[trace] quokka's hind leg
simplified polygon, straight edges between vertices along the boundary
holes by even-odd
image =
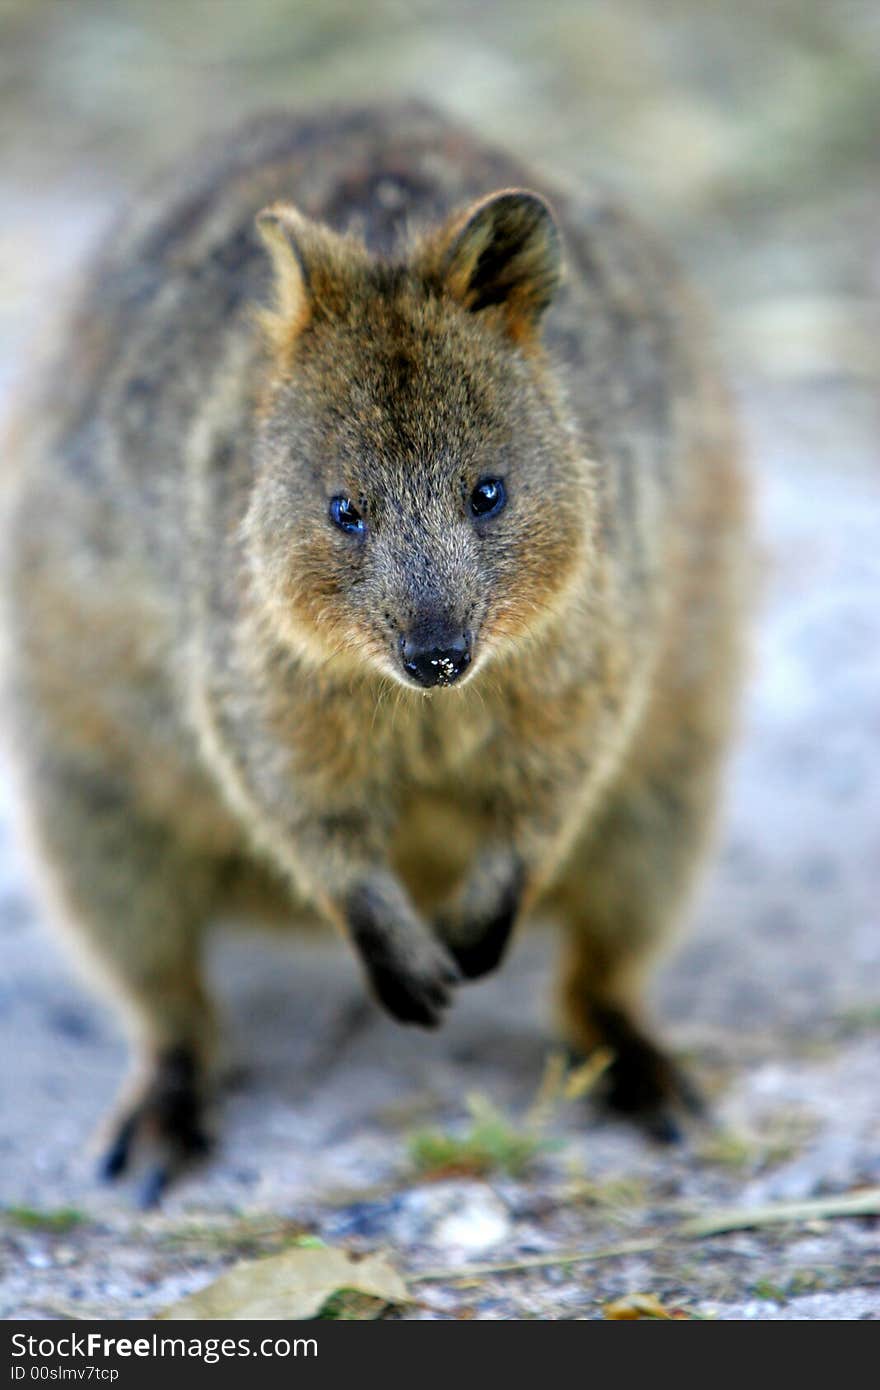
[[[581,1054],[603,1043],[615,1054],[605,1077],[604,1097],[612,1109],[633,1119],[659,1139],[669,1141],[680,1136],[675,1112],[702,1110],[699,1094],[677,1065],[653,1039],[642,1021],[641,997],[648,967],[674,929],[701,858],[712,819],[721,731],[697,722],[681,724],[664,743],[662,727],[653,726],[655,742],[639,769],[621,778],[584,842],[576,847],[556,898],[565,920],[567,936],[561,986],[563,1021],[568,1041]]]
[[[214,895],[215,867],[187,853],[165,827],[138,809],[127,787],[111,773],[84,766],[42,765],[31,793],[37,843],[46,861],[50,901],[73,938],[75,954],[115,996],[131,1031],[137,1060],[135,1073],[125,1088],[102,1165],[102,1175],[114,1179],[126,1170],[136,1148],[150,1157],[141,1195],[144,1205],[155,1204],[172,1177],[210,1147],[203,1121],[206,1074],[212,1043],[212,1011],[200,978],[199,939]]]

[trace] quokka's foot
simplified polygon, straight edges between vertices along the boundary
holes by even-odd
[[[352,899],[349,905],[349,929],[363,966],[371,992],[379,1004],[399,1023],[435,1028],[440,1024],[461,978],[458,966],[444,945],[418,924],[400,924],[388,919],[387,904],[367,890]]]
[[[469,892],[464,890],[460,900],[440,914],[434,929],[452,956],[465,980],[476,980],[496,970],[501,963],[510,943],[520,906],[523,874],[518,862],[506,853],[479,864],[480,876]]]
[[[451,924],[448,919],[440,919],[438,931],[465,980],[476,980],[496,970],[506,952],[513,930],[518,902],[512,896],[500,903],[496,913],[487,920],[465,925]]]
[[[682,1137],[680,1118],[684,1115],[699,1117],[705,1116],[705,1103],[698,1089],[676,1063],[633,1024],[623,1011],[605,1006],[595,1006],[592,1016],[605,1042],[615,1055],[605,1075],[601,1096],[602,1104],[614,1113],[631,1120],[654,1140],[666,1144],[679,1142]]]
[[[204,1127],[199,1067],[189,1047],[178,1046],[159,1055],[153,1073],[140,1098],[120,1117],[99,1165],[99,1176],[106,1181],[114,1181],[130,1168],[136,1150],[143,1149],[148,1157],[148,1165],[138,1191],[138,1204],[145,1209],[156,1206],[171,1183],[187,1168],[205,1156],[211,1148],[211,1141]]]
[[[393,959],[377,951],[367,962],[367,971],[372,991],[384,1009],[399,1023],[417,1025],[428,1029],[438,1027],[452,1001],[454,990],[461,977],[455,961],[440,947],[433,953],[423,952],[419,960]]]

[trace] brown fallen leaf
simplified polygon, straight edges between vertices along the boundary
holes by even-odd
[[[670,1320],[676,1315],[667,1309],[654,1294],[632,1293],[603,1306],[603,1317],[608,1320],[622,1320],[655,1319]]]
[[[208,1319],[308,1319],[316,1317],[331,1297],[343,1290],[353,1290],[379,1301],[363,1317],[376,1316],[382,1306],[411,1302],[404,1281],[384,1256],[376,1254],[362,1256],[334,1247],[308,1248],[296,1247],[267,1258],[239,1263],[203,1289],[163,1310],[158,1317],[169,1320]]]

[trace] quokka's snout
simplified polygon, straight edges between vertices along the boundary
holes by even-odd
[[[469,632],[457,631],[447,625],[429,622],[414,627],[411,635],[400,639],[400,657],[405,674],[419,685],[427,688],[452,685],[461,678],[471,664],[471,636]]]

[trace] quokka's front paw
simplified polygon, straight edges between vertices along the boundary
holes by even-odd
[[[465,979],[477,979],[495,970],[501,963],[510,941],[520,905],[521,891],[521,876],[515,868],[506,871],[502,880],[482,883],[475,903],[466,891],[460,902],[437,919],[436,931],[455,961]]]
[[[350,896],[347,907],[349,933],[361,959],[371,991],[387,1012],[399,1022],[431,1028],[438,1026],[452,999],[453,989],[460,979],[460,972],[453,958],[441,942],[436,939],[403,897],[398,884],[364,884]]]
[[[427,942],[416,952],[407,951],[396,956],[381,952],[365,960],[368,978],[373,992],[386,1011],[400,1023],[435,1028],[441,1023],[446,1010],[452,1002],[454,987],[460,980],[460,971],[452,958],[439,944]]]
[[[149,1079],[137,1099],[126,1107],[116,1121],[108,1144],[99,1165],[99,1175],[106,1181],[115,1180],[129,1169],[135,1150],[143,1147],[148,1163],[139,1191],[139,1205],[145,1208],[155,1207],[172,1181],[184,1170],[209,1152],[211,1141],[204,1127],[201,1075],[194,1053],[187,1046],[178,1046],[161,1053],[155,1060]]]

